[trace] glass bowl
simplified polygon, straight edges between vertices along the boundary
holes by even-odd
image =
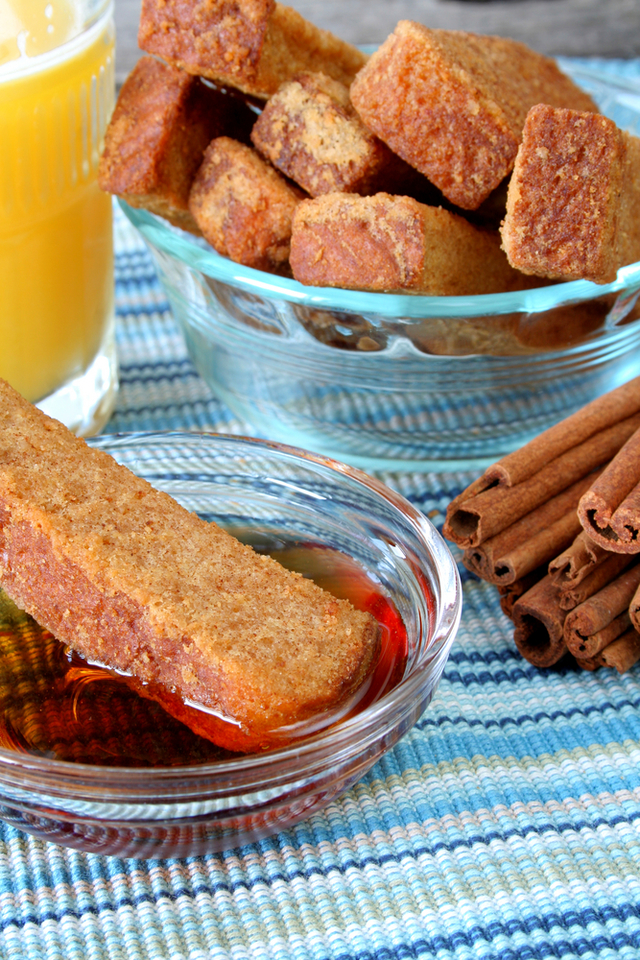
[[[0,660],[0,819],[42,838],[95,853],[148,858],[192,855],[234,847],[286,828],[317,811],[350,787],[413,725],[430,701],[443,671],[460,620],[461,588],[454,561],[436,529],[401,496],[355,469],[278,444],[212,435],[170,433],[106,436],[90,441],[200,515],[216,521],[261,551],[330,555],[338,588],[342,582],[344,565],[365,573],[379,607],[402,619],[407,636],[393,681],[357,713],[283,747],[256,755],[225,754],[173,721],[155,737],[159,706],[133,694],[120,677],[75,662],[63,647],[0,594],[0,628],[4,637]],[[155,765],[157,750],[172,763]],[[80,763],[88,750],[98,761]],[[127,765],[112,762],[129,751]],[[87,710],[87,686],[92,690],[91,710]],[[63,696],[70,683],[72,696]]]
[[[636,304],[640,283],[640,262],[621,269],[615,282],[602,287],[586,281],[555,284],[521,292],[465,297],[434,297],[370,293],[304,286],[293,280],[242,267],[215,253],[204,241],[175,229],[159,218],[123,204],[122,209],[146,241],[196,367],[212,389],[256,435],[306,448],[367,469],[437,469],[481,467],[523,443],[598,395],[636,375],[640,334]],[[563,65],[620,126],[640,134],[640,85],[563,61]]]

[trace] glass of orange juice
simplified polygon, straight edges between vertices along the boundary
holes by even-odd
[[[111,414],[118,385],[114,338],[114,288],[111,198],[99,191],[96,178],[103,136],[114,100],[114,30],[112,0],[0,0],[0,375],[24,396],[82,436],[99,431]]]

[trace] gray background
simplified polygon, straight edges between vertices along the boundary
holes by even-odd
[[[523,41],[538,51],[550,55],[595,56],[630,58],[640,56],[640,0],[487,0],[345,0],[289,0],[288,4],[317,25],[331,30],[344,39],[356,43],[379,43],[389,34],[399,19],[414,19],[429,26],[508,36]],[[120,83],[134,64],[139,54],[136,37],[141,0],[115,0],[117,35],[117,78]]]

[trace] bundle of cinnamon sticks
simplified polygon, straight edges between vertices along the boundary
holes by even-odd
[[[499,589],[502,610],[513,620],[515,644],[526,659],[539,667],[551,666],[569,652],[585,670],[610,665],[622,673],[640,659],[640,376],[594,401],[496,463],[452,501],[447,511],[443,534],[464,550],[463,560],[467,568]]]

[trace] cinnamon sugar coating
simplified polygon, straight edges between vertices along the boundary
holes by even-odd
[[[528,108],[539,102],[597,112],[594,102],[557,68],[555,62],[510,39],[429,28],[404,19],[357,75],[351,89],[351,101],[367,126],[395,152],[429,178],[451,202],[464,209],[475,210],[512,169]]]
[[[393,155],[385,145],[365,127],[351,104],[347,87],[321,73],[302,73],[283,85],[267,103],[252,129],[251,140],[258,151],[278,169],[297,183],[313,197],[333,192],[371,193],[379,189],[381,175],[393,162]]]
[[[289,255],[292,216],[303,195],[292,187],[250,147],[226,137],[214,139],[206,150],[203,161],[194,181],[188,206],[205,239],[220,253],[238,263],[266,271],[277,271],[286,268]]]
[[[586,279],[599,283],[612,282],[620,266],[640,260],[640,139],[618,129],[613,121],[593,113],[554,108],[541,104],[529,111],[508,192],[506,215],[501,229],[504,248],[511,263],[525,273],[559,279]]]
[[[143,0],[138,37],[139,46],[190,73],[210,78],[259,97],[267,97],[276,92],[281,83],[303,70],[319,71],[348,84],[366,61],[366,57],[358,49],[310,23],[293,9],[270,0],[162,0]]]
[[[498,232],[478,229],[459,216],[438,207],[430,207],[411,198],[380,193],[368,198],[350,194],[332,194],[302,202],[294,213],[290,261],[294,277],[304,284],[376,291],[411,291],[424,294],[450,296],[486,293],[519,288],[527,279],[510,267],[501,249]]]
[[[280,743],[271,731],[333,708],[351,695],[372,668],[379,647],[377,621],[267,557],[259,555],[212,523],[205,522],[101,452],[74,437],[64,426],[28,404],[5,381],[0,381],[0,582],[10,597],[47,629],[86,658],[135,675],[151,696],[155,686],[208,709],[210,739],[232,750],[256,750]]]
[[[132,206],[145,208],[192,232],[199,232],[188,209],[189,191],[207,145],[214,137],[226,132],[246,130],[248,136],[250,111],[227,95],[206,85],[199,79],[149,57],[142,57],[123,85],[105,136],[105,144],[99,167],[99,185],[105,191],[123,197]]]

